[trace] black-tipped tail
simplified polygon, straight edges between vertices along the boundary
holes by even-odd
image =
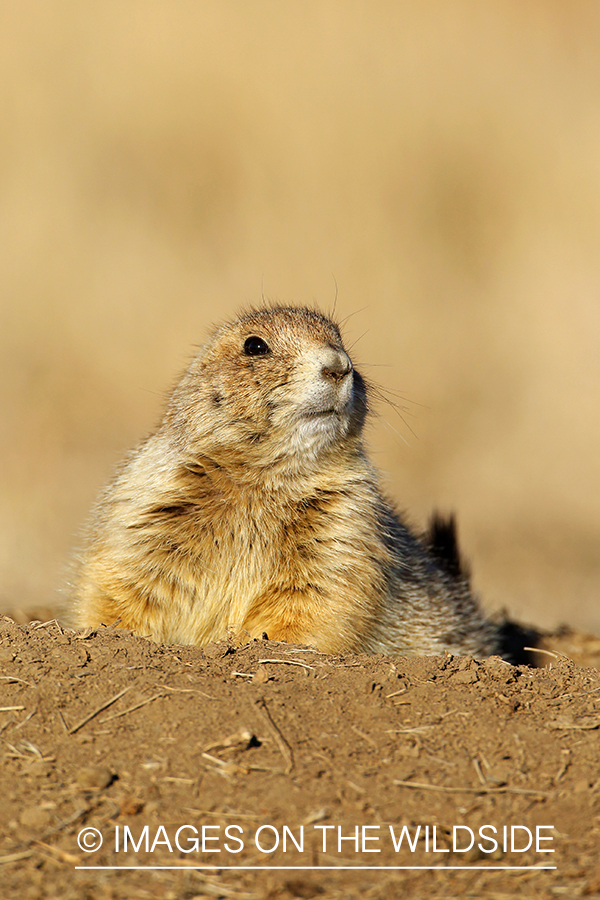
[[[444,516],[439,513],[435,512],[430,520],[429,527],[425,535],[425,541],[430,552],[444,571],[454,578],[468,579],[470,574],[467,566],[461,556],[458,543],[456,523],[454,515]]]

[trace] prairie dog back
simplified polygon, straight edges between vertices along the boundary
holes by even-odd
[[[368,405],[368,389],[345,350],[337,325],[317,312],[303,308],[268,307],[250,311],[216,330],[189,366],[170,397],[161,424],[130,455],[100,497],[93,512],[77,579],[77,615],[81,626],[115,623],[163,642],[205,644],[229,633],[310,644],[325,652],[469,653],[481,656],[499,651],[496,628],[483,616],[460,564],[453,527],[446,523],[422,540],[410,531],[380,491],[377,476],[364,453],[363,427]]]

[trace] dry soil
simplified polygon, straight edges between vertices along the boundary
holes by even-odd
[[[264,640],[237,647],[224,642],[200,648],[158,645],[118,629],[68,631],[55,622],[21,624],[8,617],[0,619],[0,751],[1,761],[0,820],[3,897],[191,900],[195,898],[328,898],[465,897],[508,898],[600,897],[600,743],[600,640],[568,632],[539,637],[536,656],[546,667],[513,666],[496,657],[482,662],[467,658],[331,657],[308,649]]]

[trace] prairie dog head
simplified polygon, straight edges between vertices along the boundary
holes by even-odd
[[[209,457],[219,465],[271,466],[295,460],[304,463],[313,460],[347,439],[359,439],[367,409],[365,385],[346,352],[337,326],[318,312],[302,308],[266,308],[252,311],[218,329],[197,355],[174,392],[168,407],[165,422],[186,438],[188,451]]]

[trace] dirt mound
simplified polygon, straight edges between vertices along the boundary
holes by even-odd
[[[406,896],[556,897],[600,896],[598,829],[600,818],[600,673],[566,658],[554,650],[571,645],[582,663],[597,662],[600,642],[568,633],[547,639],[548,668],[514,667],[496,657],[483,662],[449,656],[432,658],[331,657],[290,645],[258,640],[238,649],[224,642],[204,648],[160,646],[117,629],[67,633],[56,623],[23,625],[0,619],[2,792],[0,798],[4,897],[13,898],[260,898],[387,898]]]

